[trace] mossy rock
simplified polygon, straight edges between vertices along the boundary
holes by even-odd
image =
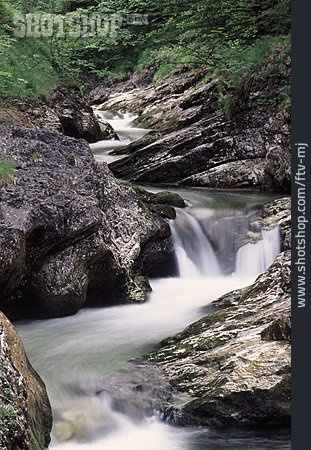
[[[174,208],[170,206],[165,205],[161,205],[157,204],[158,205],[150,204],[152,205],[148,205],[148,208],[151,212],[159,214],[162,217],[166,219],[174,220],[176,217],[176,212]]]
[[[185,202],[183,198],[178,194],[173,192],[167,191],[160,192],[156,194],[149,192],[140,185],[136,185],[128,184],[128,186],[134,189],[143,203],[151,204],[156,205],[163,205],[182,208],[185,207]]]

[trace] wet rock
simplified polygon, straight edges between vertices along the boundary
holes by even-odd
[[[183,180],[181,184],[196,186],[207,186],[215,188],[227,188],[231,189],[238,188],[250,188],[259,189],[265,186],[269,191],[272,188],[271,181],[267,179],[265,171],[265,160],[261,158],[247,160],[230,162],[219,165],[221,166],[214,167],[207,171],[192,176]]]
[[[271,229],[278,225],[280,230],[281,240],[281,246],[283,251],[291,249],[291,197],[282,197],[271,202],[264,204],[261,215],[261,226],[266,229]]]
[[[242,188],[289,192],[290,188],[290,131],[288,118],[280,109],[277,98],[274,106],[259,106],[254,103],[252,89],[264,89],[264,74],[260,75],[260,83],[253,80],[251,90],[243,106],[237,107],[229,118],[224,115],[219,100],[219,80],[204,81],[204,71],[196,74],[177,73],[160,83],[132,89],[128,84],[127,90],[116,91],[117,85],[107,100],[100,106],[104,109],[140,112],[138,121],[141,126],[153,129],[153,133],[130,146],[127,150],[128,157],[113,163],[109,166],[116,176],[138,182],[175,182],[192,186]],[[283,84],[288,82],[288,69],[279,78]]]
[[[44,384],[27,359],[22,343],[14,327],[0,311],[0,448],[8,450],[17,450],[42,449],[48,446],[50,439],[50,433],[52,425],[52,413]]]
[[[281,318],[289,317],[290,309],[290,250],[280,254],[268,270],[258,277],[254,284],[247,288],[227,294],[215,303],[226,308],[208,315],[196,322],[177,335],[162,342],[162,348],[148,355],[148,360],[161,368],[165,376],[174,387],[191,395],[194,399],[179,409],[178,423],[186,425],[208,425],[221,426],[225,425],[244,426],[290,425],[290,347],[287,340],[278,338],[287,336]]]
[[[101,116],[95,113],[95,116],[98,123],[101,131],[101,138],[96,140],[119,140],[119,138],[115,132],[113,128],[109,123],[104,121]]]
[[[156,367],[150,367],[141,362],[136,361],[135,363],[129,363],[127,368],[123,369],[112,375],[107,375],[101,378],[89,380],[88,384],[84,383],[81,390],[82,395],[96,395],[96,397],[107,401],[111,405],[112,409],[128,416],[137,423],[143,422],[147,416],[158,414],[165,409],[170,407],[170,403],[173,399],[179,403],[184,403],[185,398],[190,399],[189,396],[179,394],[167,381],[163,376],[161,370]]]
[[[174,247],[171,237],[170,226],[166,223],[161,226],[158,234],[148,240],[148,242],[142,247],[141,258],[142,268],[143,274],[153,278],[158,277],[162,277],[173,276],[177,274],[177,270]],[[178,207],[184,207],[185,203],[181,196],[173,192],[165,191],[156,194],[149,192],[139,185],[127,185],[136,192],[139,198],[146,208],[152,213],[164,219],[174,220],[176,217],[176,212],[173,206]]]
[[[171,239],[167,238],[160,241],[148,241],[146,245],[142,248],[142,270],[144,274],[152,278],[163,277],[168,277],[173,276],[177,274],[177,269],[175,257],[174,247]]]
[[[275,190],[280,191],[285,190],[286,192],[290,192],[291,186],[291,158],[290,151],[285,146],[285,148],[279,145],[270,145],[267,150],[266,159],[266,168],[265,166],[266,173],[270,175],[273,181]]]
[[[165,205],[157,204],[149,204],[148,207],[151,212],[158,214],[162,217],[166,219],[174,220],[176,217],[176,211],[173,207]]]
[[[172,192],[168,191],[164,191],[157,193],[152,193],[143,188],[142,186],[129,184],[136,192],[143,203],[150,204],[162,205],[174,207],[179,207],[181,208],[185,207],[185,202],[183,198],[179,194]]]
[[[126,77],[121,81],[116,82],[116,80],[107,78],[104,84],[100,83],[91,88],[87,95],[87,99],[90,105],[96,104],[97,105],[106,102],[109,98],[109,96],[115,92],[125,92],[131,89],[140,88],[148,86],[152,82],[155,70],[156,69],[148,68],[136,72],[129,77]]]
[[[154,234],[142,247],[141,252],[142,273],[152,278],[172,276],[176,274],[177,270],[174,247],[171,235],[171,230],[167,221],[164,221],[159,228],[158,233]],[[158,220],[163,221],[157,213],[154,217]]]
[[[86,303],[101,305],[119,302],[144,301],[150,290],[149,284],[142,271],[142,252],[144,263],[148,267],[148,252],[145,247],[150,240],[161,251],[162,242],[166,254],[170,239],[170,226],[158,215],[154,215],[144,206],[131,188],[124,187],[113,177],[106,164],[97,165],[86,142],[78,140],[45,130],[37,130],[18,127],[4,127],[0,133],[0,156],[15,165],[15,181],[0,190],[0,238],[2,243],[0,257],[0,285],[3,289],[0,298],[1,308],[12,317],[52,317],[73,314]]]

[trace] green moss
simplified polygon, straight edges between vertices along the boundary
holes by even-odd
[[[169,77],[172,72],[176,67],[176,64],[172,63],[167,63],[160,66],[160,68],[155,72],[154,77],[154,78],[156,81],[160,81],[164,80]]]
[[[266,36],[259,39],[247,47],[236,47],[224,50],[220,53],[217,71],[220,77],[221,82],[221,86],[219,94],[219,101],[222,107],[224,114],[230,119],[234,111],[248,100],[249,93],[254,83],[262,93],[255,101],[255,105],[260,106],[272,106],[282,102],[288,107],[289,101],[288,89],[279,87],[280,74],[287,71],[284,62],[290,53],[290,36]]]
[[[0,159],[0,186],[6,185],[7,184],[13,181],[14,177],[15,169],[13,165],[9,162],[3,159]]]
[[[13,407],[9,406],[5,407],[1,406],[0,409],[0,420],[4,422],[6,426],[13,428],[15,428],[17,425],[17,413]]]
[[[147,191],[142,186],[130,184],[129,186],[137,193],[141,201],[148,204],[157,205],[169,206],[176,207],[184,207],[185,203],[182,197],[178,194],[173,192],[167,191],[160,192],[155,194]]]
[[[41,443],[39,442],[35,442],[33,445],[33,449],[31,450],[44,450],[46,447],[44,442],[44,438],[43,438]]]
[[[290,86],[286,85],[287,86],[282,87],[279,92],[279,96],[281,103],[285,110],[289,110],[291,106],[291,90]]]

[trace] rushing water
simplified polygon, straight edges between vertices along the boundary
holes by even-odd
[[[113,127],[114,131],[118,138],[114,140],[105,140],[99,141],[90,145],[95,157],[98,162],[104,161],[110,163],[124,157],[122,156],[109,155],[113,150],[124,147],[139,139],[152,130],[138,128],[135,124],[135,119],[138,117],[137,114],[131,113],[121,114],[116,112],[104,111],[94,108],[95,114],[99,120],[100,125],[102,121],[108,123]]]
[[[267,200],[265,196],[191,189],[179,191],[187,200],[188,208],[177,211],[177,219],[171,224],[179,277],[151,280],[153,291],[147,303],[136,305],[122,305],[104,308],[84,309],[74,316],[58,319],[22,322],[16,325],[25,344],[29,358],[46,383],[53,410],[54,424],[51,448],[79,450],[202,450],[210,449],[251,450],[289,449],[288,435],[271,431],[248,431],[227,430],[215,431],[199,428],[179,428],[161,422],[156,412],[146,409],[148,392],[140,394],[140,403],[133,387],[141,382],[142,369],[128,361],[140,356],[157,345],[160,340],[181,330],[204,314],[202,308],[226,292],[250,284],[260,272],[267,268],[279,251],[279,238],[278,229],[262,233],[262,239],[254,243],[248,243],[238,250],[236,242],[249,232],[249,216],[255,205]],[[120,121],[117,128],[121,134],[124,124],[118,115]],[[123,131],[123,138],[130,138]],[[226,248],[221,247],[225,240]]]

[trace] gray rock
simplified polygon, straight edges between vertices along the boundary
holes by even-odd
[[[290,193],[291,175],[291,155],[289,149],[285,147],[285,148],[279,145],[270,145],[267,150],[266,159],[266,168],[265,166],[266,173],[270,175],[273,180],[275,189],[278,191],[285,190]]]
[[[264,186],[270,191],[272,187],[271,181],[267,179],[265,171],[266,166],[264,157],[246,160],[236,161],[225,163],[201,173],[192,176],[183,180],[181,184],[200,186],[208,186],[214,188],[227,188],[231,189],[238,188],[250,188],[259,189]]]
[[[252,91],[248,93],[244,106],[236,107],[230,118],[223,114],[219,100],[219,79],[204,82],[204,72],[195,73],[177,73],[164,81],[156,84],[133,88],[129,83],[126,89],[121,83],[119,93],[116,85],[112,93],[101,106],[103,109],[133,111],[141,113],[138,120],[141,126],[153,129],[153,133],[129,146],[126,152],[128,157],[114,162],[109,166],[116,176],[138,182],[175,182],[192,186],[259,189],[264,190],[290,192],[290,130],[287,114],[277,105],[257,107],[252,99]],[[264,87],[259,85],[264,82],[263,77],[260,82],[253,80],[253,88],[260,92]],[[287,69],[280,76],[281,83],[288,83]]]
[[[109,132],[104,133],[95,117],[92,108],[86,103],[81,94],[79,88],[59,87],[53,91],[52,98],[48,101],[49,105],[57,115],[62,126],[64,134],[79,139],[79,138],[84,139],[89,142],[95,142],[106,138],[104,137],[109,136]]]
[[[281,238],[281,246],[283,251],[291,249],[291,197],[283,197],[274,200],[263,205],[261,216],[260,227],[266,229],[271,230],[277,225],[279,226]],[[255,226],[254,224],[251,225]]]
[[[15,165],[15,181],[0,190],[0,239],[2,244],[0,255],[0,306],[11,317],[44,317],[61,316],[74,313],[87,302],[103,305],[117,302],[144,301],[150,290],[149,284],[142,272],[142,265],[148,267],[148,257],[153,259],[152,252],[146,251],[148,242],[152,241],[161,250],[163,240],[165,249],[169,247],[170,227],[159,215],[155,216],[143,205],[133,190],[122,186],[113,176],[105,164],[97,165],[86,142],[48,131],[14,127],[3,127],[0,133],[0,156]]]
[[[166,378],[178,389],[191,395],[193,399],[178,410],[179,423],[186,425],[212,425],[219,426],[226,425],[245,426],[290,425],[290,347],[284,335],[283,318],[290,315],[290,250],[280,254],[268,270],[257,278],[254,284],[248,288],[228,294],[214,304],[225,308],[209,315],[196,322],[174,337],[164,340],[161,348],[147,356],[149,361],[161,367]]]
[[[291,341],[291,322],[290,317],[282,317],[275,320],[265,329],[261,333],[261,337],[263,341],[268,341],[272,340],[277,341]]]
[[[148,204],[152,204],[168,206],[181,208],[185,207],[185,202],[183,198],[179,194],[172,192],[168,191],[164,191],[156,193],[152,193],[147,191],[143,187],[138,185],[130,184],[130,185],[135,191],[143,203]]]
[[[0,448],[7,450],[34,450],[46,448],[50,441],[50,433],[52,425],[52,413],[44,384],[27,359],[22,343],[14,327],[0,311]]]
[[[1,99],[0,114],[1,123],[39,128],[44,128],[53,131],[61,132],[72,137],[85,139],[89,142],[94,142],[104,139],[114,139],[115,135],[108,124],[104,123],[100,124],[96,118],[91,107],[85,101],[78,87],[59,87],[54,89],[50,98],[27,99],[28,98],[8,99]]]

